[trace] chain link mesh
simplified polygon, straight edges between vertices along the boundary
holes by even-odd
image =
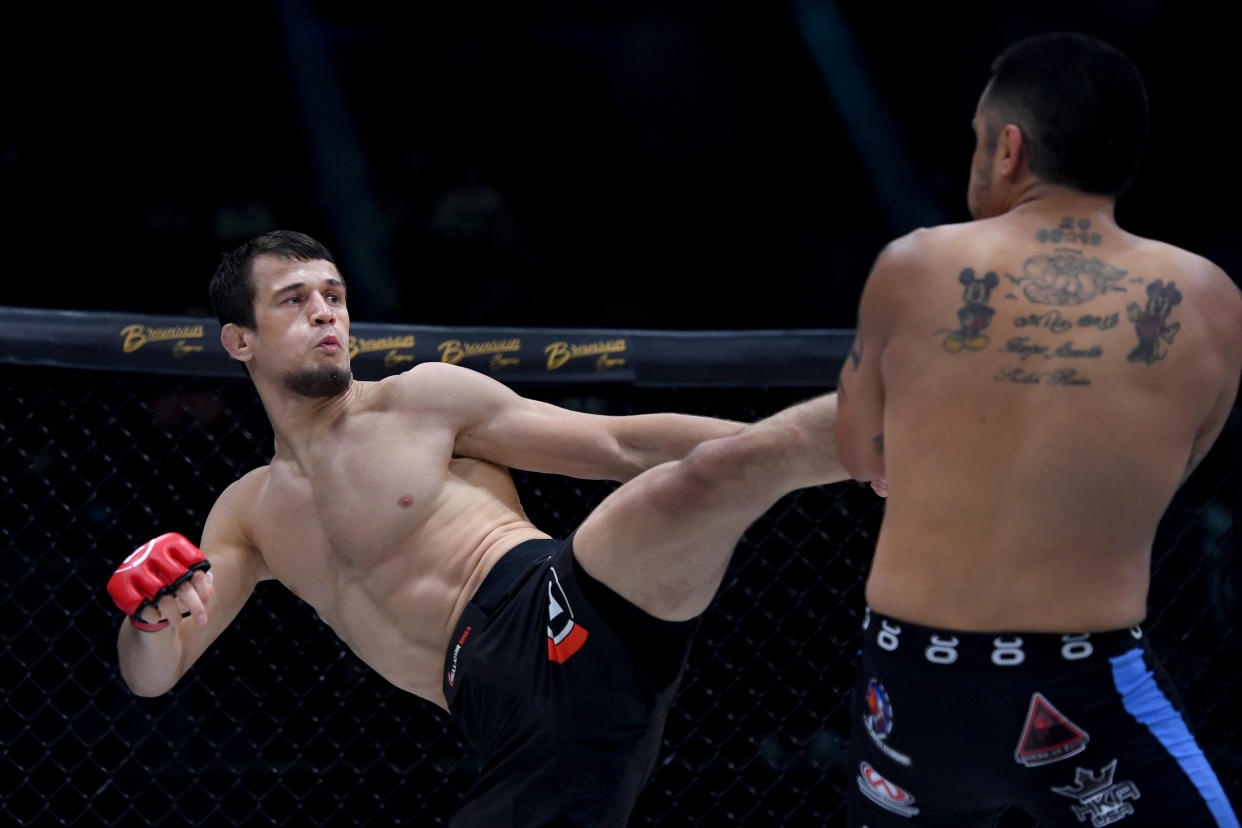
[[[114,640],[119,619],[103,588],[117,562],[146,538],[167,530],[197,538],[216,494],[244,471],[266,462],[272,441],[267,420],[249,382],[6,367],[0,373],[7,401],[0,419],[0,621],[5,631],[0,653],[0,823],[27,825],[443,825],[474,771],[473,759],[445,713],[388,685],[345,649],[308,607],[280,587],[262,584],[239,618],[173,691],[153,700],[132,697],[118,675]],[[848,701],[863,605],[862,586],[882,512],[882,501],[856,483],[798,491],[779,502],[747,532],[691,652],[689,672],[668,722],[661,767],[639,802],[633,825],[841,825],[848,772],[843,752],[849,728]],[[1157,541],[1148,633],[1183,695],[1191,721],[1231,800],[1242,794],[1242,709],[1240,601],[1238,411],[1229,428],[1163,519]],[[610,414],[671,410],[750,421],[817,393],[819,389],[591,389],[520,389],[564,406]],[[612,489],[612,485],[515,472],[523,502],[535,524],[556,536],[570,531]]]

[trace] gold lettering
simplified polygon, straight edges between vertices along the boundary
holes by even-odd
[[[503,370],[505,368],[517,365],[521,362],[519,358],[506,357],[500,354],[495,354],[489,362],[489,369],[493,371]]]
[[[446,363],[457,364],[463,359],[467,357],[499,354],[520,350],[521,346],[520,337],[502,340],[494,340],[479,342],[465,342],[455,339],[443,341],[437,346],[437,350],[441,352],[441,361]]]
[[[122,346],[123,353],[131,353],[138,350],[148,343],[162,341],[178,339],[200,338],[204,337],[204,327],[200,325],[181,326],[164,328],[150,328],[137,324],[123,327],[120,334],[123,339]]]
[[[391,350],[385,355],[383,363],[385,367],[393,367],[408,362],[414,362],[414,355],[402,354],[395,350]]]
[[[185,340],[180,340],[174,344],[171,355],[175,358],[180,358],[203,350],[203,347],[198,345],[187,345]]]
[[[131,353],[142,347],[146,343],[145,328],[136,324],[127,326],[121,330],[121,335],[123,338],[122,349],[124,353]]]
[[[362,353],[415,347],[415,336],[411,334],[383,337],[372,339],[359,338],[351,334],[349,344],[351,359]]]
[[[625,358],[617,359],[610,359],[607,354],[603,354],[598,358],[596,365],[596,370],[602,372],[615,367],[625,366],[626,362]]]
[[[545,346],[544,351],[548,356],[547,365],[547,370],[555,370],[562,366],[570,357],[570,355],[568,343],[558,341]]]
[[[570,359],[582,357],[599,355],[603,361],[607,354],[627,351],[627,343],[625,339],[615,339],[581,344],[558,341],[545,346],[544,351],[547,356],[547,370],[555,370],[561,367]],[[625,360],[619,360],[622,365]]]

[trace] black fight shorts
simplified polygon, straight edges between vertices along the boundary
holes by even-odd
[[[529,541],[511,549],[493,568],[462,615],[447,651],[443,687],[450,711],[480,760],[480,773],[455,812],[452,824],[464,828],[511,826],[625,826],[641,790],[656,767],[666,717],[680,680],[696,622],[672,623],[653,618],[588,576],[572,559],[572,540]],[[650,662],[638,651],[640,637],[652,648],[673,653],[666,679],[654,679]]]
[[[1170,697],[1177,698],[1153,672],[1155,662],[1139,628],[1094,634],[982,634],[932,629],[868,612],[853,699],[847,800],[850,826],[990,826],[1010,804],[1034,816],[1041,826],[1235,826],[1239,824],[1217,778]]]

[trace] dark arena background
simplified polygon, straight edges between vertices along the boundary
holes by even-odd
[[[299,825],[444,824],[474,767],[452,722],[432,706],[393,688],[351,655],[309,609],[281,587],[263,583],[238,620],[171,693],[151,700],[133,697],[118,678],[115,651],[117,614],[102,589],[118,560],[158,530],[197,536],[218,491],[270,456],[270,427],[250,383],[226,360],[214,321],[185,317],[0,310],[0,374],[7,403],[0,418],[0,505],[5,551],[0,567],[0,619],[6,636],[0,654],[0,818],[19,825]],[[662,765],[640,801],[633,825],[842,825],[849,694],[864,602],[861,591],[883,504],[867,487],[846,483],[796,492],[780,502],[749,530],[691,651],[690,668],[666,730]],[[358,324],[354,330],[355,372],[368,379],[447,354],[464,365],[504,375],[525,394],[576,409],[615,414],[670,410],[752,421],[826,389],[851,343],[851,331],[652,332],[542,329],[443,329]],[[1157,537],[1148,634],[1182,693],[1192,725],[1232,799],[1242,793],[1242,710],[1238,464],[1242,419],[1236,409],[1230,427],[1178,495]],[[525,507],[534,523],[556,536],[572,530],[613,487],[609,484],[514,472]],[[556,353],[593,352],[561,361]]]
[[[140,5],[6,9],[0,27],[0,228],[5,276],[0,327],[0,826],[443,825],[475,767],[449,718],[370,673],[291,593],[266,584],[176,690],[155,700],[132,697],[116,671],[117,615],[103,588],[115,565],[144,539],[169,530],[197,539],[216,494],[271,454],[271,430],[245,374],[221,355],[205,289],[222,252],[267,229],[301,229],[329,245],[349,282],[359,377],[374,378],[439,358],[491,373],[526,395],[598,413],[676,411],[751,421],[831,388],[852,337],[860,286],[883,244],[920,226],[964,220],[974,109],[992,57],[1016,38],[1070,28],[1100,36],[1134,57],[1149,87],[1152,127],[1140,175],[1116,207],[1123,228],[1188,248],[1242,277],[1242,167],[1221,156],[1221,126],[1242,83],[1234,32],[1221,5],[1195,2],[894,4],[821,0],[423,4],[277,0],[180,8]],[[748,531],[690,654],[690,669],[667,725],[661,766],[640,800],[634,826],[840,826],[851,773],[843,758],[866,571],[885,503],[852,483],[801,491],[784,499]],[[1235,808],[1242,802],[1242,411],[1231,422],[1164,516],[1156,542],[1147,631]],[[612,485],[514,472],[529,517],[552,535],[572,530]],[[1011,812],[1002,826],[1030,824]]]

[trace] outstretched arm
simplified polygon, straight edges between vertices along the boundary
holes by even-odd
[[[258,553],[244,541],[237,515],[244,500],[247,477],[230,486],[216,502],[204,528],[201,548],[210,565],[210,572],[197,571],[180,585],[175,593],[163,596],[154,605],[148,604],[139,613],[145,632],[128,619],[122,621],[118,637],[118,653],[122,678],[134,693],[141,696],[156,696],[170,690],[236,616],[259,580],[262,566]],[[183,538],[180,542],[192,548]]]
[[[457,434],[453,453],[523,470],[559,474],[580,478],[625,481],[661,463],[682,458],[703,441],[738,433],[745,424],[725,420],[672,413],[614,416],[587,414],[522,397],[501,383],[471,369],[440,363],[423,363],[402,376],[412,405],[430,409],[447,420]]]

